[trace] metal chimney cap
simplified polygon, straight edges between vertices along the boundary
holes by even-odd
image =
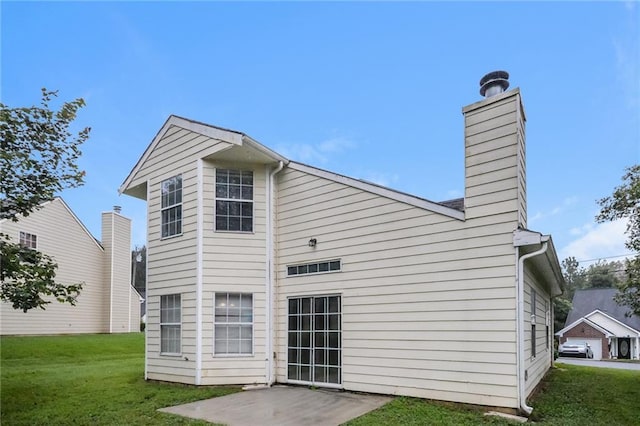
[[[503,92],[510,86],[508,80],[509,76],[508,72],[504,71],[494,71],[485,75],[480,81],[480,92],[481,96],[490,97]]]
[[[114,205],[113,208],[114,212],[119,213],[121,213],[122,207],[118,205]]]

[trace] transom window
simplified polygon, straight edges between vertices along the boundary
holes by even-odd
[[[230,231],[253,232],[253,171],[246,171],[223,169],[216,169],[216,216],[215,229],[219,231]]]
[[[181,352],[181,294],[173,294],[161,296],[160,307],[161,353],[179,355]]]
[[[340,258],[335,260],[331,260],[311,263],[296,265],[287,266],[287,275],[290,276],[303,275],[321,273],[339,271],[341,270],[341,262]]]
[[[219,355],[251,355],[253,352],[253,298],[251,293],[215,293],[214,335],[214,354]]]
[[[19,242],[20,246],[27,248],[36,249],[37,247],[37,236],[34,234],[32,234],[25,232],[20,231],[19,238]]]
[[[181,175],[177,175],[161,182],[161,235],[163,238],[182,234],[182,180]]]

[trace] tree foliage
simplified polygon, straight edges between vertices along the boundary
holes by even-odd
[[[50,200],[63,189],[76,187],[83,184],[84,172],[78,168],[77,161],[81,154],[80,147],[88,138],[90,129],[85,127],[74,134],[70,129],[79,109],[85,105],[84,100],[80,99],[63,103],[57,112],[48,106],[57,93],[43,88],[41,106],[11,108],[0,102],[0,218],[16,221],[40,208],[42,203]],[[8,235],[0,234],[1,288],[1,300],[12,303],[14,308],[26,311],[35,308],[43,308],[50,302],[44,298],[51,295],[58,301],[74,304],[83,284],[63,285],[55,281],[56,264],[51,257],[32,249],[22,247],[12,241]]]
[[[615,188],[613,194],[598,201],[601,207],[601,211],[595,219],[599,222],[603,222],[623,219],[627,219],[626,237],[625,246],[637,255],[633,258],[626,261],[625,267],[626,276],[621,285],[616,300],[618,304],[628,306],[635,315],[640,315],[640,165],[635,165],[626,169],[623,179],[623,184]]]

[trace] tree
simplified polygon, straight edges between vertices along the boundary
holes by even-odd
[[[69,129],[76,117],[77,111],[85,105],[84,100],[80,99],[63,103],[58,111],[50,110],[49,102],[57,95],[57,91],[49,91],[43,88],[41,106],[11,108],[0,102],[0,219],[18,220],[20,216],[25,217],[39,208],[42,203],[50,200],[63,189],[77,187],[83,184],[84,172],[78,169],[77,160],[81,154],[80,147],[89,137],[90,128],[83,128],[75,135]],[[51,257],[31,249],[24,248],[12,242],[8,235],[0,234],[1,301],[10,302],[15,309],[21,309],[25,312],[34,308],[44,308],[49,302],[43,297],[52,296],[59,301],[74,304],[83,284],[63,285],[55,281],[56,264]]]
[[[634,258],[626,261],[625,266],[626,276],[620,287],[616,300],[618,304],[628,306],[635,315],[640,315],[640,165],[635,165],[626,169],[623,179],[623,184],[616,188],[611,196],[603,198],[597,202],[601,205],[601,212],[595,217],[599,223],[623,219],[628,220],[626,229],[627,239],[624,246],[636,254]]]

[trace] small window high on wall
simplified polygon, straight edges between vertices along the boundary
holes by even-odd
[[[19,235],[19,242],[20,246],[27,248],[36,249],[37,247],[37,236],[34,234],[29,233],[21,231]]]

